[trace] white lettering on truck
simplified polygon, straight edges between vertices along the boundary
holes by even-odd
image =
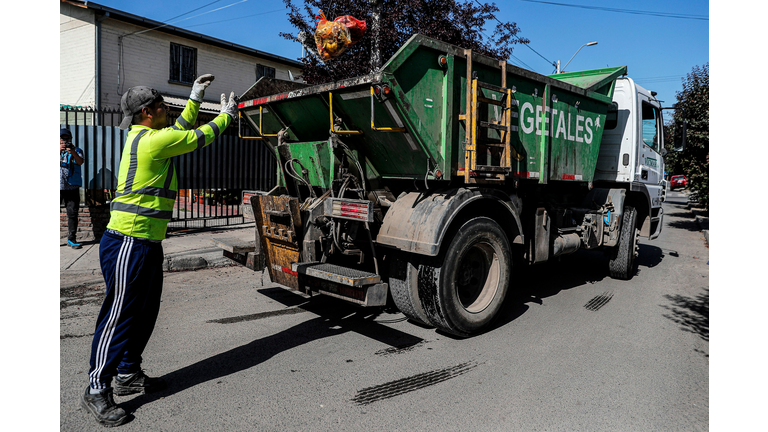
[[[532,134],[534,127],[534,120],[530,117],[526,117],[526,110],[533,112],[533,106],[528,102],[523,104],[521,112],[521,117],[523,122],[522,127],[524,134]]]
[[[544,123],[542,128],[542,107],[537,105],[535,109],[529,101],[522,104],[519,117],[523,132],[526,134],[531,134],[535,132],[536,136],[541,136],[543,130],[544,136],[552,136],[556,139],[561,137],[566,140],[581,143],[591,144],[594,137],[593,127],[600,128],[600,122],[599,117],[593,120],[593,118],[576,114],[574,119],[571,112],[547,107],[545,110],[547,114],[544,118]]]
[[[565,119],[565,112],[561,110],[560,113],[557,130],[555,135],[555,139],[559,137],[562,130],[562,134],[566,134]]]
[[[593,122],[591,118],[587,117],[585,121],[585,131],[586,131],[585,135],[584,140],[587,144],[591,144],[592,140],[592,131],[591,127]]]

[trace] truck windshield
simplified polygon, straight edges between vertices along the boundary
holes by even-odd
[[[658,133],[661,119],[658,109],[647,102],[642,102],[642,132],[643,142],[648,146],[657,151],[658,151]]]

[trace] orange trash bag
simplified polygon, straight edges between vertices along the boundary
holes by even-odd
[[[343,23],[334,21],[328,21],[321,9],[317,18],[318,22],[315,34],[315,40],[318,51],[323,61],[327,61],[340,55],[352,44],[349,29]]]
[[[344,24],[350,32],[351,45],[355,44],[363,37],[367,27],[365,20],[359,20],[355,18],[350,15],[344,15],[335,19],[334,22],[338,22]]]

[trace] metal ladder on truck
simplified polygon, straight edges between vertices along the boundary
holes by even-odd
[[[473,75],[472,64],[472,50],[466,50],[467,66],[466,114],[459,114],[459,120],[464,120],[466,129],[464,176],[465,183],[502,183],[512,171],[512,161],[520,158],[511,143],[512,132],[518,128],[512,126],[512,106],[518,102],[511,97],[514,91],[507,87],[506,79],[507,61],[498,61],[501,68],[501,87],[480,81]],[[481,120],[481,113],[488,112],[483,108],[489,105],[497,106],[502,112],[501,118]],[[502,95],[499,100],[484,96],[484,89]],[[500,139],[487,138],[488,129],[499,131]],[[494,153],[498,158],[498,164],[488,164],[488,159],[493,160]],[[479,156],[485,157],[485,163],[479,163]]]

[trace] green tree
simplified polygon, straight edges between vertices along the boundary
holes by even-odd
[[[344,0],[305,0],[301,8],[292,0],[282,0],[289,9],[289,22],[298,29],[297,34],[281,33],[283,38],[301,42],[310,52],[315,51],[314,34],[316,26],[315,18],[321,9],[330,21],[341,15],[350,15],[367,23],[368,28],[365,37],[338,58],[323,62],[313,55],[308,55],[300,60],[304,63],[303,80],[312,85],[365,75],[371,73],[371,55],[374,44],[374,5],[378,4],[380,20],[378,43],[382,65],[413,35],[418,33],[480,53],[501,60],[509,58],[514,44],[530,42],[518,36],[520,30],[515,23],[495,21],[494,13],[500,10],[494,5],[471,0],[371,0],[366,1]],[[495,29],[489,37],[483,30],[486,22],[494,20]]]
[[[676,102],[673,121],[679,121],[684,120],[687,124],[687,140],[686,149],[682,152],[677,153],[669,151],[665,159],[670,175],[683,174],[688,178],[688,186],[694,196],[704,207],[708,209],[709,193],[709,63],[702,66],[695,66],[683,81],[683,90],[676,92]],[[672,149],[672,127],[671,122],[666,128],[666,135],[671,139],[665,140],[668,150]]]

